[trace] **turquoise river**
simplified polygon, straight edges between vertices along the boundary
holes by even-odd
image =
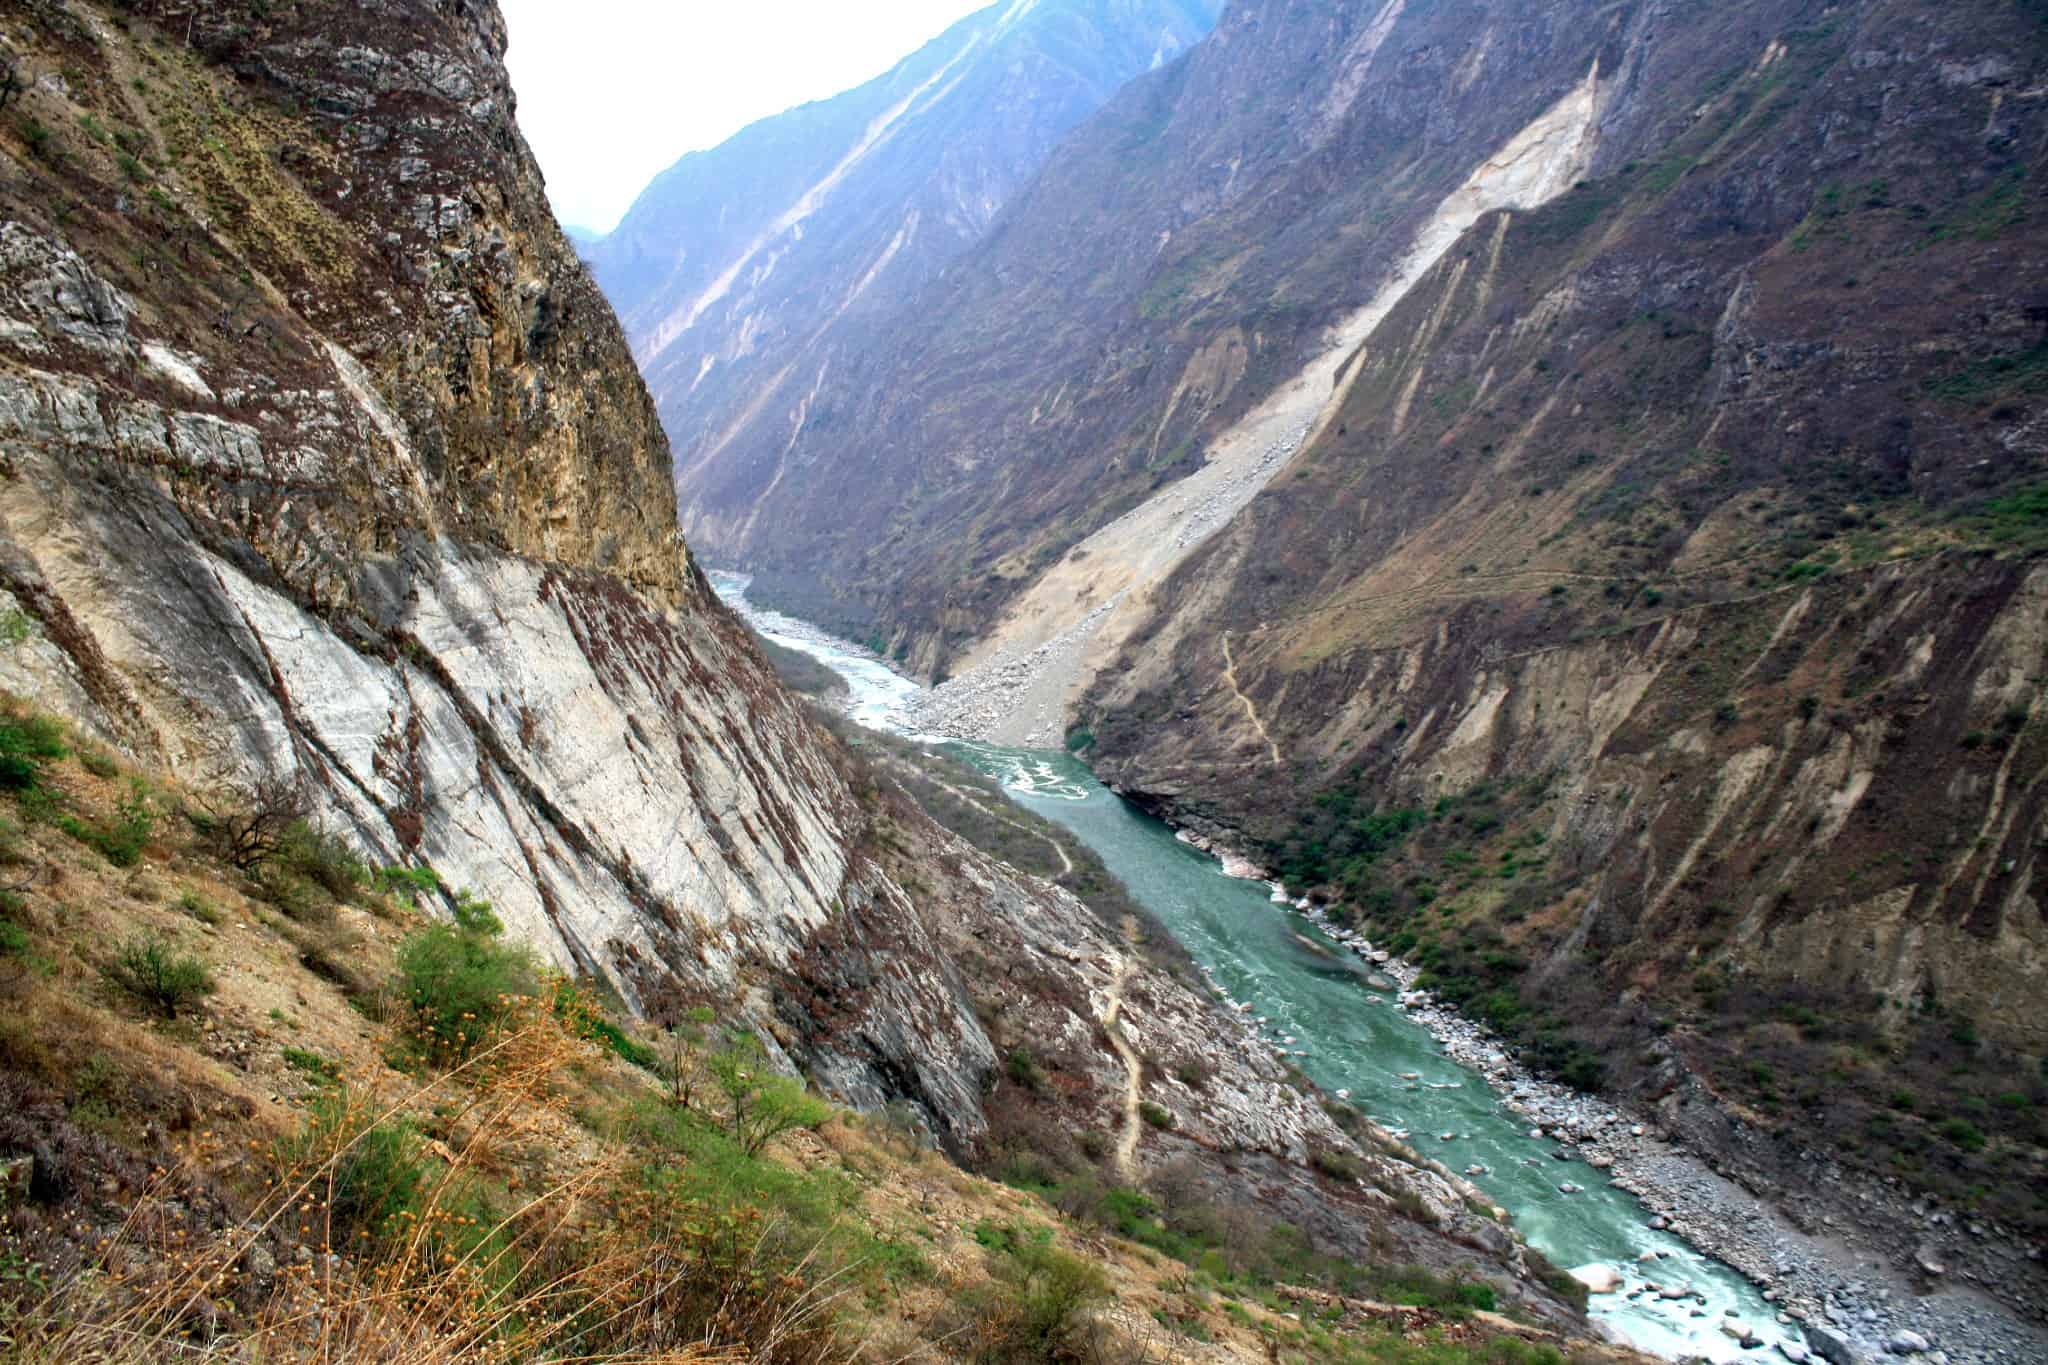
[[[1637,1286],[1644,1278],[1689,1287],[1694,1296],[1670,1301],[1653,1294],[1593,1296],[1591,1314],[1637,1348],[1670,1358],[1759,1359],[1780,1339],[1799,1341],[1795,1328],[1779,1327],[1775,1310],[1742,1276],[1669,1234],[1650,1229],[1648,1209],[1589,1165],[1552,1159],[1557,1143],[1531,1138],[1529,1121],[1505,1105],[1483,1076],[1452,1060],[1427,1030],[1403,1011],[1394,995],[1373,989],[1306,917],[1272,899],[1268,884],[1225,877],[1217,860],[1178,841],[1171,830],[1110,792],[1079,761],[1060,753],[934,741],[999,780],[1017,803],[1064,826],[1086,843],[1181,943],[1227,1000],[1249,1004],[1277,1048],[1285,1037],[1293,1061],[1322,1088],[1341,1092],[1383,1126],[1408,1133],[1412,1146],[1458,1171],[1485,1168],[1471,1180],[1508,1211],[1527,1240],[1560,1266],[1611,1265]],[[712,575],[720,593],[764,636],[811,655],[840,673],[852,688],[848,710],[863,725],[915,737],[905,707],[920,689],[866,651],[800,622],[746,603],[744,577]],[[1721,1328],[1727,1318],[1751,1325],[1766,1344],[1746,1351]],[[1653,1251],[1666,1253],[1652,1268],[1635,1264]],[[1304,946],[1302,938],[1324,944],[1327,955]]]

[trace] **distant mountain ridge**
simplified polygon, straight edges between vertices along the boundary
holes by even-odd
[[[868,309],[898,307],[986,233],[999,211],[1039,168],[1062,136],[1105,104],[1129,79],[1170,62],[1209,32],[1223,9],[1223,0],[1005,0],[960,22],[881,77],[846,93],[755,123],[718,147],[684,157],[649,185],[614,232],[588,250],[598,281],[619,312],[675,447],[686,529],[716,557],[731,531],[695,497],[717,456],[737,442],[752,449],[788,444],[807,421],[810,391],[847,348],[848,323]]]

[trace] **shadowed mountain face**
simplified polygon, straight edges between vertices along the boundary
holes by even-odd
[[[875,82],[754,125],[714,150],[686,156],[648,187],[615,232],[588,252],[601,285],[617,306],[674,443],[684,503],[729,476],[727,464],[789,440],[823,371],[845,344],[847,321],[900,305],[986,231],[1000,209],[1036,171],[1058,140],[1133,77],[1172,61],[1209,31],[1222,0],[1005,0],[958,24]],[[686,513],[685,529],[721,553],[729,529],[708,501],[704,518]]]

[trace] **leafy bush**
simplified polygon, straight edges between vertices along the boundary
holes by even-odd
[[[0,716],[0,790],[25,791],[38,787],[45,763],[66,756],[63,731],[55,722],[40,716]]]
[[[343,1070],[339,1062],[306,1049],[287,1046],[282,1051],[283,1060],[288,1067],[305,1073],[317,1082],[328,1083],[339,1081]]]
[[[31,156],[46,161],[55,155],[54,136],[49,128],[33,117],[24,115],[17,120],[17,130]]]
[[[1020,1045],[1011,1050],[1006,1059],[1006,1072],[1010,1080],[1035,1094],[1044,1092],[1047,1082],[1046,1074],[1030,1047]]]
[[[399,992],[413,1011],[415,1026],[423,1042],[443,1060],[462,1060],[505,1019],[514,998],[535,996],[538,989],[538,965],[528,949],[498,942],[503,927],[486,903],[464,896],[459,900],[455,921],[430,924],[403,939],[397,954]]]
[[[207,898],[188,888],[181,892],[175,903],[180,912],[201,923],[210,926],[218,926],[223,918],[219,911]]]
[[[304,1131],[280,1144],[278,1155],[285,1166],[315,1177],[315,1185],[341,1232],[364,1245],[396,1236],[422,1207],[430,1191],[431,1169],[413,1125],[398,1119],[370,1120],[347,1091],[331,1090],[313,1099]]]
[[[369,871],[340,836],[301,818],[288,825],[279,837],[276,854],[278,861],[292,872],[321,887],[338,901],[350,902],[369,880]]]
[[[1171,1112],[1155,1102],[1145,1101],[1140,1104],[1139,1113],[1144,1122],[1153,1127],[1161,1130],[1170,1129],[1175,1126],[1175,1118]]]
[[[312,884],[277,863],[265,863],[255,871],[253,891],[261,899],[274,907],[289,920],[298,924],[323,927],[334,922],[336,917],[333,905],[322,898]]]
[[[623,1217],[642,1244],[634,1262],[664,1287],[654,1308],[674,1323],[719,1323],[720,1339],[762,1341],[796,1307],[802,1330],[782,1336],[778,1347],[760,1351],[763,1360],[805,1361],[838,1357],[804,1354],[801,1345],[828,1337],[836,1324],[833,1303],[851,1291],[926,1275],[929,1269],[915,1251],[897,1239],[877,1237],[847,1215],[861,1202],[860,1185],[831,1167],[797,1170],[743,1150],[730,1134],[694,1113],[657,1100],[646,1100],[626,1112],[627,1131],[633,1147],[650,1155],[621,1201]]]
[[[1983,1151],[1987,1144],[1986,1135],[1973,1123],[1961,1117],[1951,1117],[1940,1124],[1938,1130],[1942,1136],[1959,1148],[1971,1152]]]
[[[757,1156],[770,1140],[791,1129],[819,1127],[832,1115],[830,1107],[808,1094],[800,1081],[773,1072],[760,1041],[751,1034],[731,1034],[726,1046],[711,1055],[705,1063],[713,1081],[725,1100],[728,1126],[734,1141],[747,1156]]]
[[[377,890],[394,896],[408,906],[416,907],[421,899],[439,894],[443,884],[431,867],[410,868],[399,866],[388,866],[377,870],[372,880]]]
[[[194,956],[176,954],[174,947],[155,935],[146,935],[126,942],[103,970],[109,981],[134,995],[168,1018],[175,1018],[180,1010],[215,992],[215,983],[204,963]]]
[[[1330,1148],[1316,1148],[1311,1152],[1310,1163],[1315,1169],[1332,1178],[1343,1181],[1357,1181],[1363,1176],[1363,1168],[1358,1159],[1348,1154]]]
[[[991,1282],[964,1295],[956,1309],[969,1317],[957,1330],[974,1343],[973,1359],[992,1363],[1043,1361],[1087,1357],[1078,1340],[1088,1308],[1110,1298],[1110,1285],[1099,1267],[1052,1246],[1050,1229],[1018,1230],[985,1225],[976,1235],[990,1251]]]
[[[660,1072],[662,1062],[655,1050],[634,1040],[607,1018],[594,1000],[574,983],[565,979],[557,983],[553,1001],[554,1015],[574,1036],[597,1043],[630,1064],[651,1072]]]

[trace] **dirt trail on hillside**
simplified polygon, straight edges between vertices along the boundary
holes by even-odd
[[[1251,698],[1242,691],[1237,680],[1235,661],[1230,646],[1230,635],[1227,631],[1222,638],[1222,647],[1226,666],[1224,676],[1233,694],[1241,705],[1248,718],[1267,747],[1271,760],[1275,766],[1282,766],[1283,762],[1280,752]]]

